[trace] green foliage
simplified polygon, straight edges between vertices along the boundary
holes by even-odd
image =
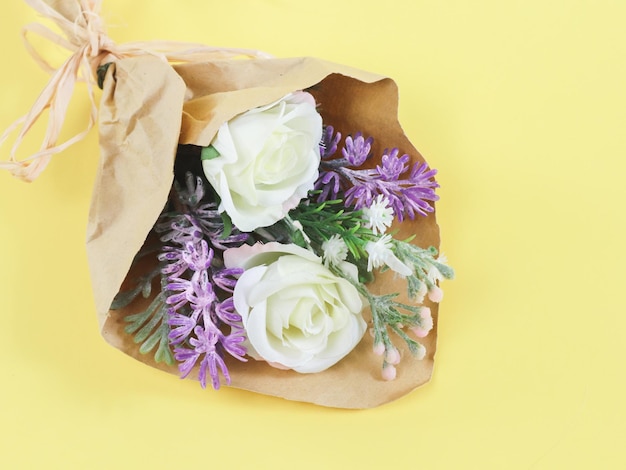
[[[156,362],[164,362],[170,365],[174,364],[174,358],[170,349],[168,337],[170,328],[167,322],[168,314],[168,306],[165,301],[167,295],[162,291],[155,297],[146,310],[138,313],[126,316],[125,320],[128,324],[124,329],[127,334],[134,335],[134,342],[141,345],[139,351],[143,354],[150,353],[158,343],[158,347],[154,355]]]
[[[407,276],[408,295],[412,298],[417,298],[420,291],[424,284],[429,290],[434,284],[434,280],[432,275],[428,274],[435,268],[442,279],[454,279],[454,270],[435,258],[439,252],[432,246],[426,249],[420,247],[406,241],[393,240],[394,246],[394,252],[399,259],[413,270],[413,274]]]
[[[374,329],[374,344],[384,344],[386,349],[390,349],[393,347],[388,331],[388,327],[404,340],[413,354],[416,354],[421,347],[420,343],[411,338],[403,331],[403,327],[408,326],[420,326],[422,321],[419,314],[422,307],[410,305],[392,300],[399,294],[375,295],[363,293],[369,301],[371,310]]]
[[[344,242],[348,250],[347,261],[356,265],[359,272],[359,280],[350,279],[338,266],[329,265],[331,270],[354,285],[369,304],[371,310],[375,345],[383,345],[386,352],[395,349],[390,335],[392,331],[405,342],[412,353],[418,355],[424,352],[424,347],[417,341],[409,336],[404,329],[414,327],[431,329],[432,321],[427,315],[423,319],[421,313],[425,307],[421,304],[424,294],[440,280],[454,278],[454,271],[441,260],[437,258],[439,252],[433,247],[424,249],[411,243],[412,238],[402,241],[392,239],[391,250],[398,259],[412,270],[411,274],[405,277],[409,298],[416,300],[418,304],[408,304],[397,301],[398,293],[375,295],[369,292],[365,284],[374,280],[374,274],[368,270],[368,254],[366,247],[368,243],[378,241],[381,237],[365,226],[362,211],[346,208],[343,200],[335,200],[319,202],[314,201],[316,192],[312,192],[307,200],[303,201],[282,220],[273,226],[257,230],[257,235],[269,240],[275,240],[287,243],[291,242],[320,254],[324,253],[323,244],[334,236],[339,236]],[[383,266],[381,272],[387,271],[388,267]]]
[[[155,269],[147,275],[139,278],[136,286],[132,289],[128,291],[120,291],[115,297],[110,307],[111,310],[117,310],[128,306],[140,293],[143,298],[148,298],[152,291],[152,280],[160,273],[159,269]]]
[[[163,288],[144,311],[125,316],[125,320],[128,324],[124,330],[127,334],[134,335],[133,339],[135,343],[141,344],[139,351],[143,354],[148,354],[159,344],[154,354],[155,362],[164,362],[170,365],[174,364],[174,358],[169,345],[168,337],[170,330],[168,322],[168,306],[166,302],[166,291]],[[120,309],[127,306],[141,294],[143,298],[148,298],[152,291],[152,281],[161,272],[157,269],[145,276],[140,278],[136,286],[131,290],[118,293],[111,305],[112,310]]]
[[[226,212],[222,212],[220,215],[222,223],[223,223],[223,232],[221,236],[220,235],[220,239],[225,239],[229,237],[232,233],[233,227],[232,221],[230,217]]]
[[[201,160],[209,160],[214,159],[220,156],[220,153],[214,147],[210,145],[211,146],[205,147],[203,148],[201,152]]]
[[[290,213],[290,217],[301,223],[304,230],[309,237],[314,248],[321,250],[321,245],[335,235],[340,236],[345,243],[351,256],[356,261],[368,258],[364,248],[367,242],[375,237],[370,229],[363,226],[362,212],[345,209],[343,200],[334,200],[322,202],[316,202],[312,200],[308,200],[301,204]]]

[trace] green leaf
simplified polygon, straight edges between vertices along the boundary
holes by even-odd
[[[220,156],[219,152],[212,146],[211,145],[203,148],[201,152],[201,160],[211,160],[216,158]]]
[[[415,355],[416,355],[423,346],[418,342],[408,336],[403,330],[399,328],[395,325],[390,326],[394,332],[403,339],[409,348],[410,352]]]
[[[118,293],[113,300],[110,307],[111,310],[117,310],[125,307],[129,305],[142,291],[144,286],[138,284],[135,288],[129,291],[121,292]]]
[[[220,238],[225,239],[231,235],[233,226],[232,221],[230,217],[226,212],[222,212],[220,215],[223,223],[223,232]]]
[[[160,269],[155,269],[147,275],[138,279],[137,284],[134,288],[128,291],[123,291],[118,293],[113,300],[110,309],[115,310],[123,308],[129,305],[140,293],[144,298],[148,298],[152,290],[152,280],[160,273]]]
[[[434,265],[446,279],[453,279],[454,277],[454,270],[448,266],[444,264],[437,262],[433,262]]]
[[[423,283],[419,278],[413,275],[411,275],[407,277],[408,290],[409,296],[410,298],[415,299]]]
[[[170,329],[168,324],[164,322],[159,329],[160,339],[159,346],[155,354],[155,362],[164,362],[169,365],[173,365],[175,363],[175,359],[172,353],[171,349],[169,345],[169,335]]]
[[[157,344],[159,344],[154,356],[156,362],[164,362],[171,365],[175,362],[170,348],[168,339],[170,328],[167,322],[168,314],[168,307],[165,301],[166,295],[161,291],[152,301],[145,311],[126,316],[125,320],[128,324],[124,329],[127,334],[134,335],[134,342],[141,345],[139,349],[141,354],[146,354],[152,351]]]

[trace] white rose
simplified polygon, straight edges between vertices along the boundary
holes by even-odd
[[[280,220],[304,198],[313,187],[318,175],[320,159],[319,143],[322,135],[322,118],[316,110],[314,98],[306,92],[294,92],[271,104],[250,110],[223,124],[211,144],[219,155],[213,157],[212,150],[203,153],[203,167],[205,175],[221,199],[220,212],[225,211],[240,230],[248,232],[260,227],[269,226]]]
[[[240,267],[246,269],[236,284],[233,296],[235,307],[242,318],[247,335],[248,354],[254,358],[264,360],[276,367],[291,369],[303,373],[315,373],[326,369],[345,357],[360,341],[366,329],[366,324],[361,315],[362,303],[358,292],[354,286],[346,280],[335,275],[322,264],[322,260],[314,254],[296,245],[287,245],[274,242],[230,249],[223,254],[226,267]]]

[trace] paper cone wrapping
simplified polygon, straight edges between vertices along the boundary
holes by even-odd
[[[100,328],[105,340],[125,353],[151,366],[177,374],[177,367],[154,363],[153,356],[140,354],[131,336],[124,332],[125,316],[142,310],[150,300],[140,298],[123,310],[108,310],[123,283],[136,278],[143,268],[138,265],[129,273],[134,258],[144,244],[167,200],[173,180],[173,168],[178,143],[208,146],[222,123],[247,110],[273,102],[293,91],[306,89],[314,95],[325,123],[346,135],[359,131],[374,138],[373,154],[381,155],[384,149],[397,147],[415,162],[424,160],[404,134],[397,119],[398,95],[396,84],[390,79],[314,58],[230,60],[186,64],[173,67],[155,57],[147,56],[119,60],[107,70],[100,110],[100,135],[101,157],[89,218],[87,247]],[[228,357],[227,363],[232,379],[231,386],[288,399],[344,408],[369,408],[395,400],[428,381],[431,376],[436,345],[437,304],[429,304],[436,325],[423,341],[428,353],[423,360],[415,359],[400,339],[394,340],[403,357],[394,381],[384,381],[381,376],[381,357],[372,354],[373,339],[367,332],[360,344],[344,359],[324,372],[309,375],[279,370],[252,359],[244,363]],[[399,239],[416,233],[415,243],[422,247],[439,246],[439,231],[433,214],[400,223]],[[373,293],[401,292],[400,300],[408,302],[405,282],[387,271],[368,286]]]

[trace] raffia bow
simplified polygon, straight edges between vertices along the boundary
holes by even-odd
[[[45,18],[52,19],[67,37],[61,35],[38,23],[29,24],[23,28],[22,34],[27,50],[41,67],[53,75],[27,114],[14,122],[0,137],[0,146],[5,142],[9,135],[22,126],[10,153],[9,160],[0,162],[0,169],[8,170],[15,176],[27,182],[33,181],[46,167],[53,155],[61,152],[84,138],[95,125],[98,113],[95,97],[95,90],[97,71],[102,64],[120,59],[148,54],[156,56],[170,63],[204,61],[242,56],[253,58],[270,58],[269,54],[254,50],[231,48],[211,47],[200,44],[169,41],[134,42],[118,45],[107,36],[104,23],[100,14],[102,0],[24,0]],[[75,86],[78,81],[85,81],[90,104],[90,113],[87,128],[62,143],[58,143],[61,131]],[[73,54],[56,70],[39,55],[28,39],[28,33],[36,34],[68,50]],[[25,137],[47,108],[49,111],[47,129],[39,151],[23,160],[16,159],[17,151]]]

